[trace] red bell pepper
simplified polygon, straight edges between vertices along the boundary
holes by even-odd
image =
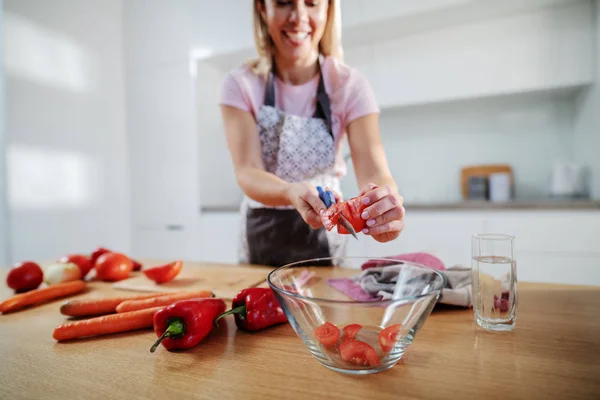
[[[235,316],[235,323],[238,328],[245,331],[257,331],[266,328],[270,326],[289,322],[273,292],[270,288],[248,288],[239,292],[232,301],[232,309],[219,315],[213,322],[216,327],[219,319],[232,314]]]
[[[331,223],[331,227],[327,230],[330,230],[337,225],[337,230],[339,234],[349,234],[350,232],[339,223],[340,215],[343,215],[350,223],[356,232],[362,231],[366,226],[366,221],[361,216],[362,213],[367,206],[368,205],[363,204],[363,196],[357,196],[343,202],[339,202],[332,205],[324,213],[323,218],[329,220]],[[324,226],[328,226],[325,223]]]
[[[188,349],[195,346],[210,333],[213,327],[213,321],[216,316],[224,312],[226,308],[225,302],[221,299],[209,298],[211,299],[198,299],[182,300],[169,305],[161,309],[154,314],[153,321],[154,330],[158,338],[150,350],[153,353],[161,342],[167,350],[176,349]]]

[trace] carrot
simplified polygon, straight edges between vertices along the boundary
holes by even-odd
[[[155,307],[153,308],[118,314],[111,314],[78,321],[66,322],[54,329],[53,334],[53,338],[58,341],[62,341],[67,340],[92,336],[97,336],[123,332],[152,327],[154,314],[163,307]]]
[[[41,288],[36,289],[23,293],[17,294],[10,298],[0,303],[0,312],[5,313],[12,311],[18,310],[27,306],[34,305],[38,305],[47,301],[75,294],[81,292],[87,287],[87,283],[82,280],[76,280],[56,284]]]
[[[94,316],[115,313],[118,305],[124,301],[145,299],[154,297],[163,296],[169,293],[153,293],[151,294],[140,295],[125,297],[118,297],[98,299],[93,299],[71,300],[64,303],[60,309],[61,314],[74,317]]]
[[[116,309],[118,313],[128,312],[138,310],[154,307],[168,305],[180,300],[199,298],[215,297],[211,290],[202,290],[195,292],[178,292],[157,297],[139,300],[135,300],[125,301],[118,305]]]

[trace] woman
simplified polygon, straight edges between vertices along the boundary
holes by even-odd
[[[319,197],[316,186],[331,188],[340,201],[340,179],[346,172],[341,150],[342,139],[347,135],[357,179],[365,204],[369,204],[362,215],[368,227],[362,232],[380,242],[387,242],[398,237],[404,226],[403,200],[390,173],[378,130],[379,111],[369,84],[357,71],[343,64],[340,34],[340,14],[338,0],[254,0],[254,31],[259,58],[230,71],[223,84],[220,103],[226,136],[238,184],[243,191],[240,257],[240,262],[276,266],[309,258],[338,257],[344,254],[347,236],[325,229],[322,215],[326,207]]]

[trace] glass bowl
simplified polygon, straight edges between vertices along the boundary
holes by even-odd
[[[335,371],[350,374],[367,374],[379,372],[393,367],[403,356],[434,307],[446,282],[446,277],[435,269],[411,262],[383,258],[344,257],[335,259],[323,258],[300,261],[277,268],[268,275],[268,283],[274,292],[292,327],[314,357],[324,366]]]

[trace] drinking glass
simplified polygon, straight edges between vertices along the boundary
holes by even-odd
[[[518,296],[517,289],[516,261],[514,255],[514,236],[499,234],[477,234],[472,237],[472,295],[475,322],[482,328],[491,331],[510,331],[515,328],[517,313]]]

